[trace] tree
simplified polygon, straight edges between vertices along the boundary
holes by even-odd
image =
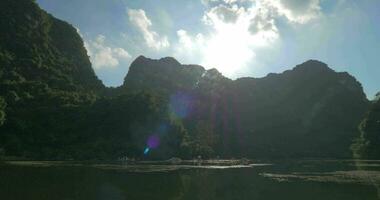
[[[370,110],[367,115],[361,123],[359,127],[360,137],[354,141],[354,143],[351,147],[355,158],[366,159],[380,159],[380,147],[379,149],[380,143],[380,101],[376,101],[372,106]]]
[[[5,115],[6,117],[5,113],[6,103],[4,99],[5,98],[0,97],[0,126],[3,125],[3,124],[5,120]]]
[[[375,96],[375,101],[379,101],[380,99],[380,92],[378,92]]]
[[[197,156],[199,155],[203,157],[208,158],[214,156],[215,153],[214,148],[217,142],[217,138],[213,131],[212,126],[211,128],[210,124],[205,121],[198,121],[196,125],[194,132],[193,139],[194,140],[193,145],[193,156]]]

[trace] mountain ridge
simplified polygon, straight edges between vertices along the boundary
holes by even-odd
[[[368,101],[359,82],[352,76],[346,72],[336,72],[320,61],[310,60],[296,66],[292,69],[277,74],[271,73],[261,78],[252,78],[248,77],[231,80],[223,76],[215,69],[196,74],[190,83],[185,86],[179,81],[167,82],[161,78],[166,75],[164,68],[170,68],[174,67],[181,68],[189,67],[189,65],[180,65],[175,61],[175,66],[168,66],[162,60],[142,59],[138,65],[132,64],[130,68],[134,69],[143,66],[144,70],[134,71],[126,76],[141,77],[148,77],[149,83],[141,82],[135,83],[133,79],[128,80],[124,83],[124,87],[131,85],[140,90],[150,90],[157,91],[156,85],[167,95],[171,96],[177,92],[186,93],[196,102],[203,102],[192,115],[193,118],[200,119],[211,122],[216,120],[220,124],[224,124],[223,119],[217,119],[221,116],[228,116],[229,121],[236,121],[236,116],[243,118],[236,122],[244,125],[233,125],[247,133],[254,130],[268,134],[268,130],[272,130],[272,140],[276,140],[276,131],[294,132],[294,137],[306,137],[303,133],[308,133],[316,135],[311,137],[309,147],[314,142],[318,142],[318,136],[324,127],[327,132],[341,132],[338,134],[347,134],[345,141],[338,142],[338,137],[325,146],[341,146],[339,152],[332,148],[320,154],[324,156],[337,156],[349,148],[351,142],[357,134],[356,127],[368,106]],[[326,113],[337,119],[344,118],[349,121],[342,121],[336,120],[340,125],[329,122],[324,119]],[[270,122],[274,117],[281,125],[276,128]],[[206,78],[205,74],[212,71],[217,75],[213,78]],[[169,72],[172,77],[183,77],[174,70]],[[290,155],[307,147],[299,143],[299,149],[292,153],[286,152]],[[219,128],[215,132],[227,132],[224,128]],[[313,151],[320,151],[321,146],[316,145]],[[155,72],[152,68],[159,68],[161,72]],[[286,146],[286,144],[277,144],[274,146]],[[228,144],[234,146],[230,148],[236,148],[237,144]],[[348,156],[349,152],[345,151],[344,155]],[[335,127],[346,127],[340,130]],[[213,117],[207,116],[214,112]],[[230,130],[226,135],[233,134]],[[235,109],[229,111],[226,107]],[[274,109],[282,110],[282,112],[275,111]],[[327,133],[322,137],[329,137]],[[313,156],[306,153],[304,156]],[[299,129],[295,132],[295,126]],[[145,79],[139,77],[140,81]],[[225,141],[234,140],[230,138]],[[193,119],[184,119],[190,121]],[[259,144],[255,146],[264,146]],[[316,121],[320,121],[319,125]]]
[[[351,158],[350,146],[353,139],[359,136],[357,127],[370,106],[360,83],[352,76],[347,73],[337,73],[321,62],[313,60],[307,61],[290,70],[277,74],[272,73],[262,78],[244,78],[233,80],[226,78],[216,69],[206,69],[198,65],[183,65],[172,57],[157,59],[151,59],[141,56],[132,62],[123,84],[116,88],[106,88],[94,73],[82,39],[75,28],[40,9],[33,0],[5,0],[0,2],[0,29],[5,31],[0,31],[0,158],[16,157],[20,159],[85,160],[115,160],[124,156],[142,159],[167,159],[173,157],[191,159],[200,156],[204,158],[229,158],[236,157],[263,158]],[[152,138],[159,141],[158,145],[150,146]],[[149,153],[145,153],[148,147]]]
[[[345,71],[337,72],[331,68],[325,63],[319,60],[311,59],[301,63],[290,69],[284,70],[283,72],[275,73],[268,73],[266,76],[257,78],[258,77],[251,77],[247,76],[234,79],[227,78],[215,68],[208,69],[206,70],[203,66],[194,64],[182,64],[173,57],[164,57],[157,59],[148,58],[142,55],[140,55],[131,63],[130,67],[131,71],[127,73],[124,79],[124,83],[118,87],[126,86],[128,76],[135,76],[135,74],[131,75],[130,73],[139,73],[135,69],[140,67],[149,68],[159,67],[166,66],[164,67],[183,68],[188,68],[190,71],[193,70],[199,71],[203,73],[197,73],[198,81],[204,75],[208,72],[215,71],[215,74],[218,74],[224,78],[233,81],[231,82],[236,82],[248,80],[253,80],[258,81],[280,76],[284,76],[293,72],[296,73],[304,73],[304,75],[318,76],[318,73],[322,73],[326,72],[331,73],[337,73],[343,79],[348,79],[352,82],[357,84],[357,88],[358,87],[362,89],[361,83],[352,75]]]
[[[309,73],[314,73],[326,71],[339,73],[344,75],[348,75],[353,78],[359,83],[354,76],[352,76],[349,72],[345,71],[337,72],[331,68],[325,63],[321,61],[314,59],[310,59],[298,64],[292,68],[284,70],[284,71],[276,73],[270,72],[266,75],[262,77],[258,77],[244,76],[233,79],[227,78],[234,81],[241,79],[264,79],[269,77],[288,73],[294,71],[301,71],[305,72],[309,71]],[[202,71],[215,70],[220,74],[224,76],[221,72],[219,72],[217,68],[213,68],[207,69],[201,65],[195,64],[183,64],[181,63],[173,57],[167,56],[155,59],[153,58],[149,58],[143,55],[140,55],[131,62],[130,67],[134,68],[139,67],[136,65],[140,65],[143,63],[155,62],[159,65],[169,64],[169,66],[173,66],[190,67],[201,68]],[[128,73],[124,76],[127,77]],[[135,63],[138,62],[139,64]]]

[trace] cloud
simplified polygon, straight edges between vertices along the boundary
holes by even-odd
[[[167,37],[165,36],[161,37],[158,33],[152,30],[151,29],[152,24],[151,20],[147,17],[144,10],[140,9],[134,10],[136,9],[128,9],[127,12],[131,23],[138,28],[138,29],[142,34],[147,46],[156,50],[160,50],[164,48],[166,48],[170,46],[170,44]]]
[[[277,15],[286,17],[286,19],[292,22],[303,24],[308,22],[313,19],[315,19],[322,14],[321,13],[320,0],[257,0],[260,6],[270,10],[274,11]]]
[[[201,0],[202,4],[206,7],[202,20],[209,30],[204,33],[189,34],[187,30],[180,30],[177,32],[178,40],[175,50],[179,57],[193,58],[196,54],[201,60],[202,64],[217,68],[227,75],[233,73],[232,69],[238,70],[237,66],[241,67],[248,66],[256,56],[255,51],[261,48],[269,48],[279,40],[280,36],[280,32],[276,22],[280,17],[291,23],[299,24],[303,24],[307,23],[321,15],[320,0]]]
[[[203,17],[205,24],[211,27],[214,33],[227,34],[234,34],[241,37],[244,32],[245,38],[239,38],[239,40],[247,40],[248,44],[251,43],[255,43],[255,45],[269,43],[274,40],[278,38],[278,30],[275,23],[272,13],[269,9],[261,6],[261,4],[255,4],[258,6],[250,7],[240,6],[234,3],[238,2],[247,1],[245,0],[223,0],[221,4],[215,6],[206,11]]]
[[[201,0],[201,3],[206,6],[207,6],[212,3],[220,1],[218,0]]]
[[[114,53],[116,57],[127,59],[131,58],[130,54],[124,49],[122,48],[115,48],[114,50],[113,48],[113,53]]]
[[[205,49],[206,43],[206,39],[205,39],[203,34],[200,33],[194,36],[190,35],[187,31],[181,29],[177,31],[178,43],[175,45],[174,50],[174,55],[175,57],[183,62],[190,63],[199,60],[203,58],[204,54],[203,50]]]
[[[250,22],[248,30],[249,30],[251,34],[259,34],[262,32],[267,32],[278,33],[277,27],[276,27],[274,18],[271,17],[267,10],[265,10],[261,8],[257,9],[255,9],[255,13],[253,17],[250,20]]]
[[[230,76],[234,76],[238,66],[245,67],[249,60],[255,57],[255,53],[247,42],[247,31],[243,32],[239,31],[235,32],[215,32],[209,35],[205,35],[200,33],[193,35],[184,30],[177,31],[178,41],[175,48],[175,57],[176,57],[183,62],[189,63],[198,60],[200,64],[207,68],[216,68],[225,75]],[[241,40],[237,40],[240,36]]]
[[[281,16],[285,17],[288,21],[303,24],[309,22],[310,20],[318,18],[322,14],[320,4],[320,0],[200,0],[204,5],[214,7],[210,10],[228,21],[236,19],[237,13],[237,6],[249,2],[251,3],[243,5],[251,5],[247,7],[249,7],[264,10],[271,13],[274,18]],[[229,9],[228,6],[233,6]]]
[[[175,56],[183,62],[190,62],[197,59],[199,63],[207,68],[216,68],[225,75],[232,77],[240,73],[242,69],[247,68],[252,61],[256,56],[255,50],[269,46],[279,38],[279,33],[274,20],[269,10],[249,4],[250,0],[208,0],[205,5],[207,8],[202,18],[203,23],[209,30],[203,33],[191,33],[182,29],[177,31],[178,42],[175,46]]]
[[[251,1],[249,0],[201,0],[201,2],[203,5],[208,6],[212,4],[218,4],[223,3],[228,4],[241,3]]]
[[[232,29],[237,29],[241,31],[247,31],[252,35],[251,39],[254,40],[258,39],[257,36],[260,36],[260,41],[255,41],[255,43],[268,44],[279,37],[278,29],[275,22],[275,18],[273,8],[268,8],[263,4],[258,1],[262,0],[223,0],[224,4],[213,7],[206,12],[205,11],[204,20],[208,25],[212,25],[214,29],[221,29],[218,27],[225,27],[226,23],[230,23]],[[252,4],[239,5],[236,3],[247,2],[249,1],[256,3]],[[253,38],[256,36],[256,39]],[[240,30],[245,29],[247,30]]]
[[[280,36],[280,31],[277,25],[279,19],[283,19],[292,24],[300,25],[308,23],[321,15],[320,0],[201,0],[201,3],[206,7],[202,19],[207,31],[200,33],[192,33],[184,28],[177,31],[178,42],[174,45],[174,55],[183,62],[192,62],[196,60],[202,65],[208,68],[215,67],[225,75],[233,77],[245,70],[250,70],[249,68],[254,63],[259,63],[257,51],[268,50],[273,48],[281,43]]]
[[[207,23],[211,23],[215,21],[216,19],[217,18],[221,20],[226,23],[234,23],[238,20],[239,16],[243,14],[245,11],[243,7],[240,7],[240,8],[236,5],[230,6],[222,5],[222,4],[215,7],[214,7],[209,11],[205,13],[205,17],[204,18],[207,22],[207,20],[211,20]]]
[[[91,60],[93,68],[96,69],[109,69],[116,68],[122,60],[128,60],[132,57],[131,56],[125,49],[119,47],[115,48],[110,47],[105,44],[106,37],[103,35],[98,35],[95,40],[91,40],[85,41],[85,46],[87,50]]]

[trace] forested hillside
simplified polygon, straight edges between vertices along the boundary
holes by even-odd
[[[92,68],[81,38],[74,27],[67,23],[55,18],[39,8],[35,1],[25,0],[16,1],[10,0],[0,2],[0,29],[0,96],[0,125],[6,120],[0,131],[0,147],[2,155],[28,158],[51,159],[67,159],[74,158],[81,159],[118,157],[133,148],[128,128],[137,130],[141,126],[146,127],[158,117],[159,109],[155,98],[148,94],[140,94],[119,97],[118,99],[106,99],[100,94],[104,93],[105,88],[101,82],[96,76]],[[116,123],[122,131],[117,132],[118,128],[111,126]],[[166,120],[160,116],[159,120]],[[109,133],[111,129],[114,133]]]
[[[352,145],[352,149],[354,153],[354,158],[367,159],[380,159],[380,100],[379,102],[380,92],[372,104],[370,111],[366,115],[366,116],[361,123],[359,127],[360,132],[360,136],[356,139],[354,144]]]
[[[197,65],[183,65],[173,58],[168,57],[157,60],[139,56],[131,65],[123,85],[117,88],[106,88],[95,75],[81,37],[73,26],[52,16],[39,8],[35,2],[30,0],[2,0],[0,4],[0,117],[0,158],[77,160],[98,159],[111,160],[126,156],[142,159],[165,159],[173,157],[190,158],[236,157],[264,158],[281,157],[351,157],[349,147],[353,139],[358,136],[357,126],[368,109],[369,103],[364,94],[360,83],[351,75],[333,71],[326,64],[312,60],[308,61],[280,74],[270,74],[263,78],[243,78],[232,80],[225,77],[215,69],[207,70]]]
[[[273,157],[349,157],[352,153],[348,150],[354,138],[358,135],[357,127],[369,105],[360,83],[347,73],[338,73],[332,70],[322,62],[311,60],[297,66],[293,69],[280,74],[270,74],[263,78],[241,78],[233,81],[224,77],[215,69],[205,70],[196,66],[181,65],[172,58],[167,58],[156,60],[140,57],[132,65],[122,87],[126,92],[130,86],[135,89],[157,91],[162,91],[175,107],[180,105],[180,109],[174,108],[174,113],[178,113],[189,132],[190,136],[197,133],[196,128],[201,124],[215,141],[210,143],[215,154],[234,157],[238,156]],[[186,80],[183,74],[189,74]],[[192,70],[197,73],[187,73]],[[170,59],[171,65],[166,64]]]

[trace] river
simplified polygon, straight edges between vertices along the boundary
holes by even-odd
[[[380,199],[380,161],[330,160],[309,160],[254,161],[252,165],[236,165],[226,166],[206,165],[208,166],[183,164],[171,165],[166,165],[150,163],[129,165],[110,163],[53,162],[42,162],[22,161],[4,162],[0,164],[0,200],[80,200],[84,199],[105,200],[199,200],[305,200],[365,200]]]

